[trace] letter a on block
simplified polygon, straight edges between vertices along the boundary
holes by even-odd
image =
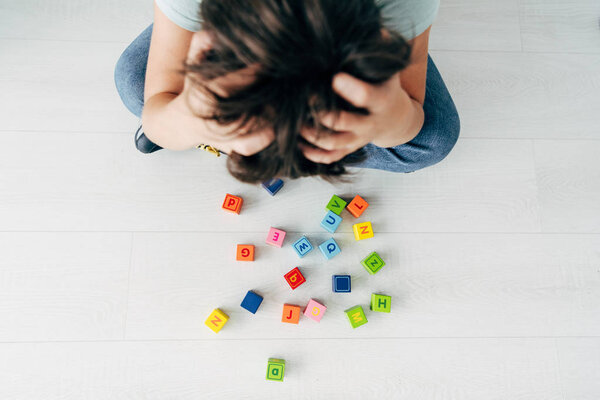
[[[206,327],[207,326],[216,333],[220,331],[227,322],[229,318],[224,312],[217,308],[218,309],[214,309],[205,322]]]

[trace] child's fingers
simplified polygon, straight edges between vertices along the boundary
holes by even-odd
[[[386,107],[388,101],[389,85],[399,85],[399,73],[394,74],[390,79],[380,84],[371,84],[358,79],[351,75],[346,73],[338,73],[334,78],[332,86],[335,92],[353,105],[360,108],[365,108],[372,111],[376,111]]]
[[[354,132],[360,129],[363,125],[367,123],[369,116],[361,115],[354,113],[342,111],[338,113],[334,112],[328,112],[319,117],[319,122],[324,126],[335,131],[347,131]]]
[[[268,147],[274,141],[274,133],[270,128],[258,131],[249,133],[238,136],[230,142],[233,151],[244,156],[249,156],[257,153]]]
[[[352,145],[356,138],[352,132],[322,132],[318,134],[315,128],[306,128],[301,131],[302,137],[311,144],[325,150],[332,150],[348,148]]]
[[[305,144],[299,144],[299,148],[303,153],[305,157],[311,161],[322,164],[330,164],[340,160],[348,154],[350,153],[347,149],[327,150],[322,149],[313,147]]]

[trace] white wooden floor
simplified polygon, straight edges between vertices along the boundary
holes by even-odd
[[[200,152],[140,154],[133,148],[132,133],[138,122],[121,105],[112,82],[113,66],[121,51],[151,20],[150,0],[0,0],[0,399],[271,399],[530,399],[598,400],[600,396],[600,1],[591,0],[444,0],[432,33],[431,50],[462,115],[462,137],[454,152],[441,165],[405,176],[364,170],[352,184],[333,186],[310,178],[288,183],[274,199],[257,187],[240,184],[228,177],[221,163]],[[288,243],[305,233],[315,242],[328,237],[319,227],[326,202],[333,192],[347,197],[359,192],[372,203],[367,213],[377,232],[374,240],[353,242],[349,218],[335,236],[344,250],[327,264],[316,251],[299,262]],[[371,291],[393,295],[393,314],[368,314],[369,324],[352,331],[341,310],[359,303],[366,308]],[[298,327],[279,323],[282,302],[305,304],[313,296],[330,307],[320,325],[304,318]],[[264,378],[268,357],[287,359],[285,383],[266,382]],[[368,276],[357,261],[374,249],[389,263],[378,275]],[[354,275],[352,295],[330,294],[330,276],[339,271]],[[217,336],[202,324],[215,306],[229,313],[231,320]],[[256,243],[258,260],[243,266],[233,261],[235,243]],[[286,249],[267,248],[263,243],[269,225],[289,230]],[[309,282],[291,293],[281,275],[295,265],[303,266]],[[241,194],[246,201],[239,217],[218,210],[226,192]],[[249,288],[266,296],[259,312],[253,316],[238,306]]]

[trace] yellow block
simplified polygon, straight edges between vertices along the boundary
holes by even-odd
[[[218,333],[226,323],[229,318],[224,312],[217,308],[218,309],[214,309],[205,322],[206,327],[207,326],[216,333]]]
[[[358,223],[353,225],[353,230],[356,241],[371,238],[375,235],[374,234],[372,227],[371,222],[361,222],[363,223]]]

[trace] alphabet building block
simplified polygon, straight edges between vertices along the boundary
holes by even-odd
[[[281,359],[269,358],[268,363],[266,378],[267,380],[283,382],[284,378],[285,366],[285,360]]]
[[[227,193],[224,201],[222,207],[225,210],[236,214],[240,214],[241,208],[243,203],[243,199],[241,197],[232,195]]]
[[[228,320],[229,318],[224,312],[217,308],[213,310],[207,319],[206,318],[205,325],[207,326],[216,333],[217,333],[221,330]]]
[[[333,195],[326,207],[326,209],[327,209],[333,212],[338,215],[340,215],[343,210],[346,206],[347,202],[342,199],[336,195]]]
[[[340,293],[351,293],[351,275],[333,275],[332,280],[332,288],[333,292]]]
[[[319,322],[323,316],[327,308],[323,305],[312,299],[311,299],[307,305],[305,311],[304,310],[304,315],[317,322]]]
[[[300,271],[299,268],[296,267],[284,275],[285,280],[287,281],[290,286],[292,290],[294,290],[306,281],[304,277]]]
[[[237,245],[236,260],[239,261],[254,261],[254,257],[255,247],[254,245],[246,245],[239,244]]]
[[[335,233],[342,220],[342,218],[338,215],[331,211],[328,211],[328,212],[324,218],[321,222],[321,226],[326,230],[331,233]]]
[[[355,218],[359,218],[362,214],[368,207],[369,205],[361,196],[357,195],[356,195],[352,201],[348,204],[346,208]]]
[[[283,309],[282,318],[282,322],[286,323],[297,324],[299,323],[300,314],[300,310],[301,311],[299,306],[295,305],[284,304]]]
[[[333,258],[333,257],[341,252],[341,250],[339,246],[336,241],[332,238],[328,240],[319,245],[319,248],[328,260],[329,259]]]
[[[246,295],[241,304],[241,308],[242,307],[254,314],[255,314],[263,300],[263,297],[257,294],[252,291],[248,291]]]
[[[304,236],[300,238],[300,239],[293,243],[293,247],[296,252],[299,256],[301,258],[313,250],[313,247],[309,240]]]
[[[282,230],[271,227],[267,236],[266,243],[271,245],[277,247],[281,248],[286,234],[286,232]]]
[[[371,303],[370,308],[372,311],[390,313],[391,311],[391,296],[382,295],[373,293],[371,297]]]
[[[372,275],[376,274],[385,264],[384,260],[375,252],[373,252],[366,257],[366,258],[361,261],[361,263],[368,272]]]
[[[374,234],[372,227],[371,222],[361,222],[363,223],[358,223],[353,225],[353,230],[355,238],[357,241],[369,238],[373,238]]]
[[[268,180],[262,183],[262,187],[272,196],[273,196],[282,188],[284,184],[283,180],[276,178]]]
[[[361,306],[357,305],[357,306],[351,308],[344,311],[346,314],[352,327],[356,328],[367,323],[368,321]]]

